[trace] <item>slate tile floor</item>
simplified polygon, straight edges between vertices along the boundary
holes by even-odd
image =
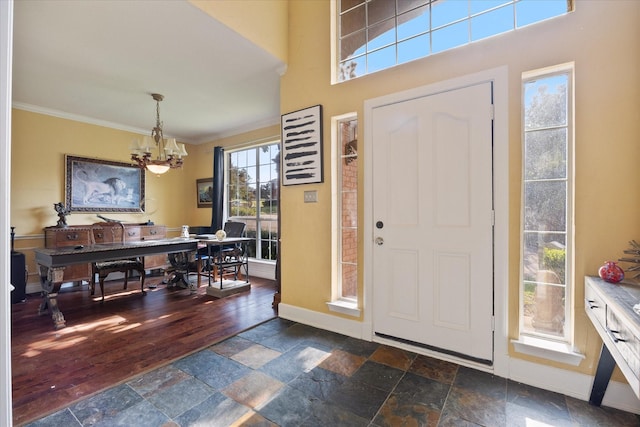
[[[363,341],[280,319],[274,319],[231,338],[93,396],[49,416],[31,423],[29,427],[44,426],[164,426],[406,426],[640,426],[640,418],[636,415],[605,407],[597,408],[579,400],[514,382],[479,371],[387,346]]]

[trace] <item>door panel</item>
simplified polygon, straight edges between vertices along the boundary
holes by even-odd
[[[493,302],[492,157],[491,82],[466,87],[377,107],[372,110],[373,196],[373,221],[385,224],[381,229],[374,228],[373,269],[373,320],[375,332],[454,352],[473,358],[492,361],[493,335],[492,326]]]
[[[433,120],[435,137],[433,141],[434,158],[435,196],[434,207],[436,211],[436,226],[441,227],[453,226],[466,227],[470,226],[470,202],[469,197],[470,193],[469,158],[470,153],[469,140],[469,127],[465,125],[464,121],[444,114],[436,114]]]
[[[418,307],[419,286],[418,277],[418,254],[414,251],[401,250],[395,251],[391,251],[392,260],[391,265],[392,270],[391,274],[392,280],[395,286],[387,288],[388,292],[389,310],[388,315],[396,318],[417,321],[419,312]]]
[[[468,254],[436,252],[435,271],[436,277],[434,281],[434,325],[440,327],[451,328],[462,331],[470,329],[469,309],[469,296],[467,292],[468,288],[470,271],[470,258]]]
[[[417,226],[419,219],[419,199],[407,196],[419,193],[420,182],[414,178],[420,174],[419,155],[419,140],[415,137],[418,133],[418,121],[415,117],[399,123],[389,130],[388,137],[393,143],[385,146],[385,155],[389,160],[389,164],[384,166],[383,172],[386,179],[382,182],[386,187],[386,193],[389,198],[389,220],[398,225],[411,226]],[[393,165],[402,164],[401,168],[393,169]]]

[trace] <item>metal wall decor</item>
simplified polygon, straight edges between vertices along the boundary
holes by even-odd
[[[322,116],[322,105],[317,105],[283,115],[281,119],[282,143],[282,185],[289,185],[315,183],[323,183],[323,165]]]

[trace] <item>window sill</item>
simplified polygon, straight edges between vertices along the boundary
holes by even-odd
[[[335,300],[337,301],[328,302],[327,305],[330,311],[336,312],[347,315],[355,317],[359,317],[361,312],[358,308],[356,303],[348,301],[342,300]]]
[[[538,338],[521,336],[519,340],[511,340],[516,352],[547,359],[562,363],[578,366],[586,356],[576,351],[568,344],[555,342]]]

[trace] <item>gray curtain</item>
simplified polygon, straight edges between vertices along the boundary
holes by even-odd
[[[212,212],[212,216],[211,231],[212,233],[223,228],[223,206],[224,184],[224,149],[221,147],[214,147],[213,166],[213,189]]]

